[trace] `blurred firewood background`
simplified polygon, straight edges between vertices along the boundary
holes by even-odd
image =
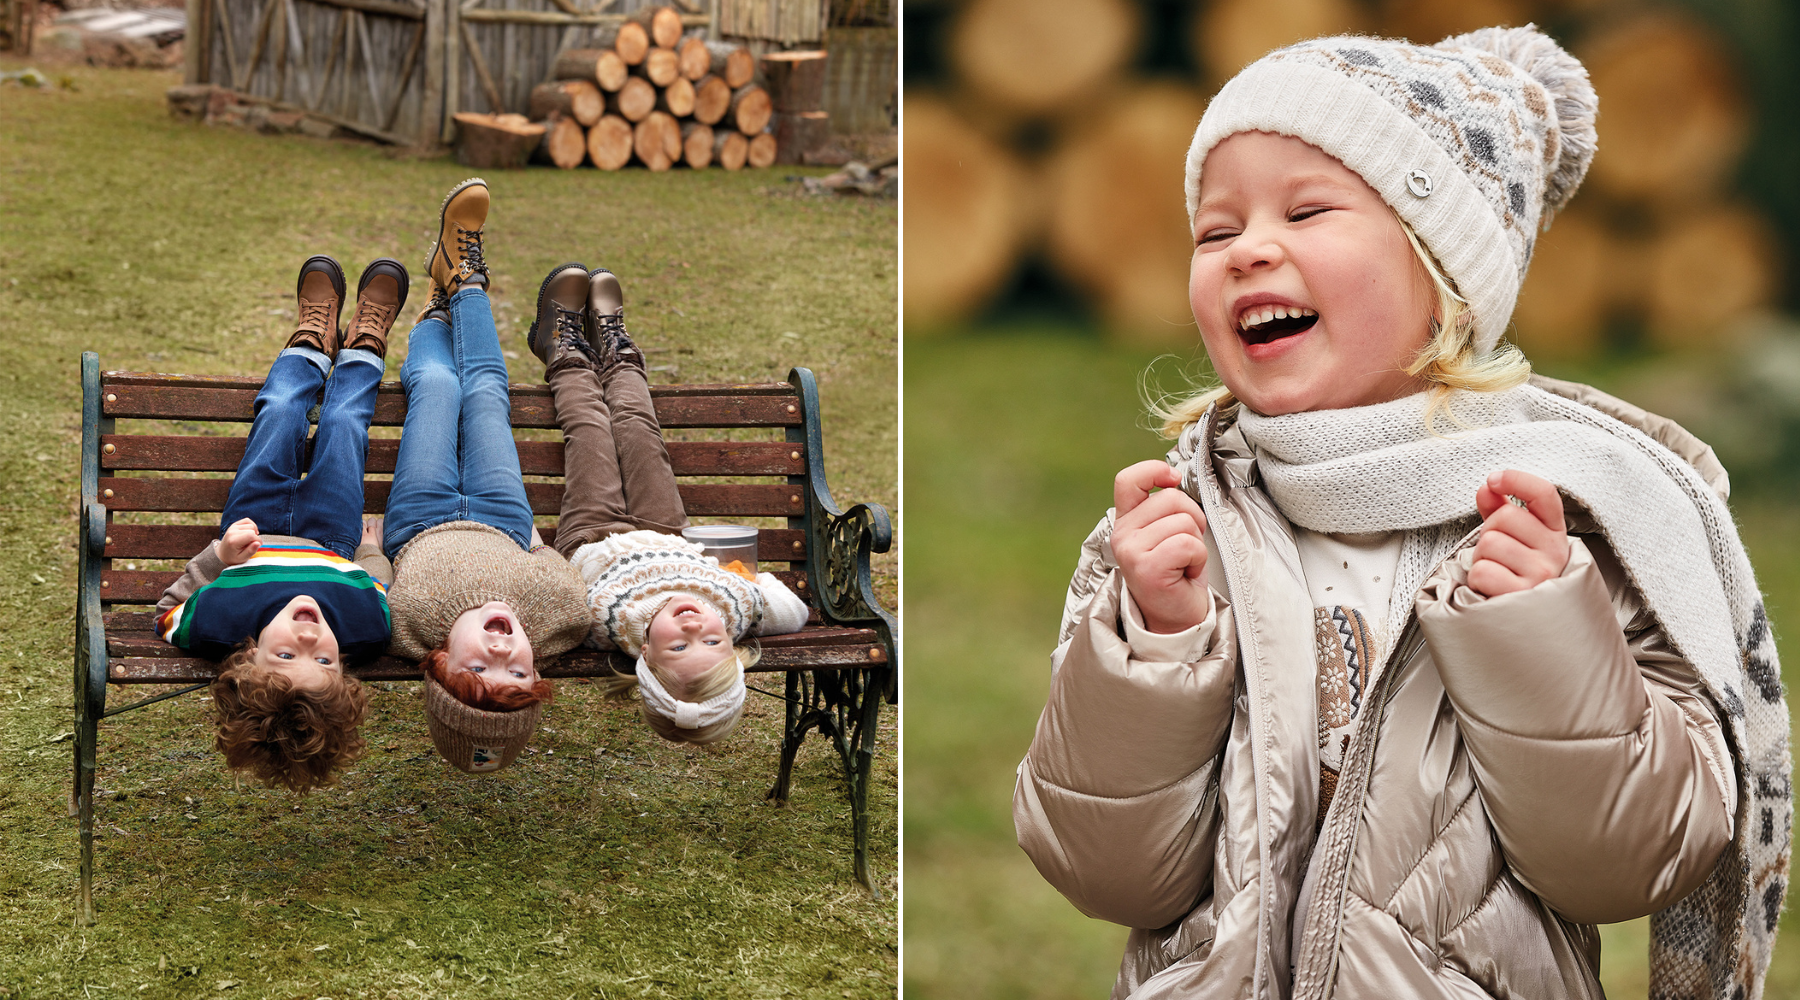
[[[1216,0],[1198,4],[1112,0],[916,2],[906,4],[906,151],[911,168],[906,207],[906,309],[910,331],[928,330],[1041,303],[1080,311],[1120,338],[1173,347],[1193,342],[1184,286],[1190,245],[1181,202],[1182,156],[1209,95],[1238,69],[1274,47],[1327,33],[1360,32],[1432,41],[1486,25],[1536,22],[1587,63],[1600,98],[1600,150],[1586,185],[1542,240],[1517,310],[1514,336],[1534,359],[1580,361],[1608,351],[1705,346],[1773,307],[1793,307],[1797,282],[1782,236],[1800,222],[1800,198],[1795,191],[1795,63],[1776,42],[1792,38],[1790,5],[1759,0],[1713,0],[1677,5],[1619,0]]]

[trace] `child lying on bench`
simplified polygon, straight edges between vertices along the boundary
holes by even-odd
[[[156,631],[163,639],[197,655],[225,661],[212,687],[218,731],[216,745],[232,769],[244,769],[263,782],[302,793],[335,782],[337,771],[361,755],[364,745],[357,730],[367,710],[367,696],[343,666],[382,654],[391,631],[386,592],[393,570],[379,547],[379,521],[363,525],[363,478],[368,436],[390,328],[407,295],[408,276],[401,264],[384,258],[370,264],[359,282],[357,310],[348,331],[338,326],[346,285],[341,267],[329,257],[315,255],[302,266],[297,284],[299,322],[255,400],[253,424],[221,518],[222,536],[193,558],[159,601]],[[310,465],[306,460],[308,413],[324,387]]]

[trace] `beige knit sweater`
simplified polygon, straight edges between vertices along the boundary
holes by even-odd
[[[388,593],[393,629],[390,649],[394,654],[417,660],[444,643],[455,620],[463,612],[491,601],[505,601],[517,614],[537,660],[561,654],[580,644],[590,629],[592,620],[582,579],[562,556],[546,545],[529,554],[500,530],[470,520],[439,524],[420,533],[396,554],[394,582]]]

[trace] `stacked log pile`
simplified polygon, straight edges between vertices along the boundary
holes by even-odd
[[[681,164],[697,169],[715,165],[734,171],[746,165],[764,167],[775,161],[779,143],[767,130],[773,111],[771,95],[755,82],[757,58],[746,48],[684,36],[681,17],[673,7],[647,7],[631,15],[601,47],[564,51],[553,65],[550,79],[531,90],[527,117],[539,131],[532,159],[568,170],[587,163],[613,171],[634,162],[656,172]]]
[[[1327,34],[1367,32],[1428,42],[1495,23],[1570,23],[1554,0],[1207,0],[1194,12],[1187,53],[1196,70],[1189,79],[1132,77],[1127,66],[1144,48],[1144,4],[1133,0],[968,0],[945,25],[945,54],[950,73],[933,92],[908,91],[906,149],[914,179],[906,205],[908,317],[949,324],[978,315],[1026,268],[1078,292],[1111,331],[1161,345],[1192,346],[1196,338],[1185,286],[1192,238],[1181,212],[1184,154],[1209,95],[1246,64],[1277,46]],[[1765,217],[1731,192],[1753,117],[1725,40],[1691,15],[1621,6],[1576,21],[1577,33],[1559,39],[1587,64],[1600,99],[1600,151],[1580,195],[1540,239],[1515,317],[1515,337],[1533,358],[1578,357],[1622,338],[1663,346],[1706,344],[1772,301],[1777,291],[1780,250]],[[776,134],[792,133],[776,95]]]

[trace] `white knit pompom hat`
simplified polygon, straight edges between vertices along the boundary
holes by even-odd
[[[1508,324],[1540,229],[1569,201],[1586,173],[1595,151],[1597,100],[1584,67],[1547,35],[1529,26],[1482,29],[1426,47],[1401,40],[1348,36],[1314,39],[1272,52],[1240,72],[1213,98],[1198,127],[1186,161],[1186,202],[1189,225],[1193,225],[1205,157],[1217,143],[1238,132],[1259,131],[1297,137],[1331,155],[1362,177],[1416,232],[1474,311],[1476,351],[1492,351]]]

